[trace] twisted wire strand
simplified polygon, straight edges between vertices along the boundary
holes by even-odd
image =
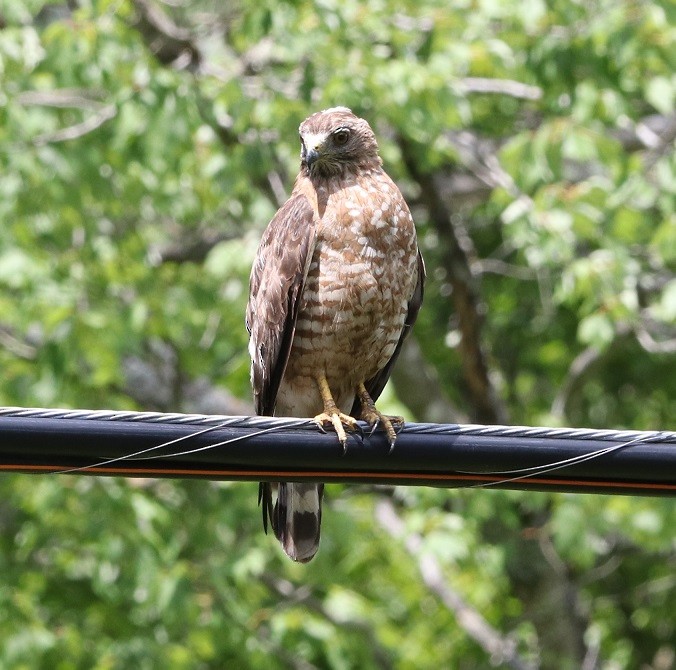
[[[74,420],[124,421],[149,423],[206,426],[213,430],[228,427],[283,430],[317,430],[317,425],[313,420],[282,417],[209,415],[195,414],[99,410],[28,408],[16,407],[0,407],[0,417],[6,416]],[[659,442],[676,443],[676,431],[645,431],[578,428],[568,428],[459,424],[406,423],[403,431],[410,434],[447,435],[472,435],[521,438],[550,438],[580,440],[602,440],[614,442]]]

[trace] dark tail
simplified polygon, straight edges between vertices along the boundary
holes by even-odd
[[[296,562],[309,562],[319,549],[321,517],[321,506],[324,484],[279,483],[277,500],[273,509],[271,483],[261,483],[259,487],[259,505],[262,501],[264,527],[267,533],[267,522],[269,518],[273,530],[287,555]]]

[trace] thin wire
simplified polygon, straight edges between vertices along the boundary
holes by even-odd
[[[136,459],[131,456],[128,460],[147,460],[165,458],[171,458],[184,455],[188,455],[228,445],[267,433],[294,427],[299,427],[305,425],[307,420],[301,419],[294,423],[288,424],[281,426],[274,426],[262,429],[254,433],[239,436],[220,442],[179,452],[174,452],[167,454],[162,454],[155,456],[145,457]],[[172,441],[159,446],[165,446],[184,439],[189,439],[207,431],[202,431],[199,433],[195,433]]]
[[[132,453],[80,467],[53,471],[48,474],[69,474],[104,467],[114,463],[122,461],[145,460],[174,457],[198,452],[223,446],[271,432],[286,429],[288,424],[269,427],[246,435],[239,436],[217,443],[185,451],[139,458],[138,457],[191,438],[226,427],[230,424],[226,421],[191,434],[174,439],[167,442]],[[295,422],[299,425],[307,421],[303,419]]]
[[[68,474],[103,467],[118,462],[128,460],[145,460],[143,459],[136,459],[136,457],[171,445],[221,428],[227,425],[227,421],[214,426],[210,426],[195,433],[170,440],[170,441],[128,454],[95,463],[90,465],[62,470],[56,470],[48,474]],[[157,458],[157,456],[150,458]]]
[[[573,465],[592,460],[636,444],[649,442],[661,434],[656,433],[650,437],[640,437],[624,443],[601,449],[592,452],[556,462],[551,464],[511,470],[486,472],[457,471],[463,474],[470,474],[492,476],[522,472],[526,474],[493,482],[472,485],[467,488],[484,488],[526,479],[562,469],[569,465]]]

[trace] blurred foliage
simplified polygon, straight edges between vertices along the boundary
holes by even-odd
[[[676,159],[673,151],[676,92],[676,12],[672,2],[514,2],[354,0],[158,3],[142,0],[73,0],[62,5],[33,0],[5,0],[0,7],[0,403],[6,405],[156,409],[158,401],[130,389],[127,362],[172,352],[172,411],[187,407],[187,383],[198,378],[248,400],[248,360],[243,322],[248,273],[259,235],[291,184],[298,164],[297,126],[312,110],[347,104],[375,128],[387,169],[401,186],[416,216],[430,281],[415,336],[428,363],[437,373],[450,404],[471,417],[458,347],[460,335],[443,233],[403,159],[403,140],[420,168],[450,197],[451,219],[472,267],[491,379],[513,423],[673,430],[676,411]],[[535,667],[617,669],[674,667],[676,565],[674,504],[667,500],[486,491],[401,490],[392,499],[409,532],[422,536],[421,555],[413,555],[373,517],[378,494],[355,487],[329,487],[321,552],[309,566],[292,565],[260,530],[253,485],[4,475],[0,480],[0,666],[11,668],[81,668],[488,667],[495,662],[421,578],[421,557],[434,556],[448,583]],[[458,177],[474,185],[469,194],[456,187]],[[147,22],[152,8],[166,21]]]

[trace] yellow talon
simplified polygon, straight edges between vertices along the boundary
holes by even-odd
[[[345,452],[347,445],[347,438],[346,429],[350,431],[355,431],[360,430],[356,419],[341,412],[338,408],[334,400],[325,376],[323,374],[315,379],[321,395],[324,408],[323,412],[314,417],[314,420],[321,429],[327,424],[332,425]]]
[[[358,422],[353,418],[337,410],[333,412],[324,412],[315,416],[313,420],[322,428],[327,424],[332,425],[344,450],[346,449],[347,441],[346,429],[352,431],[358,430]]]

